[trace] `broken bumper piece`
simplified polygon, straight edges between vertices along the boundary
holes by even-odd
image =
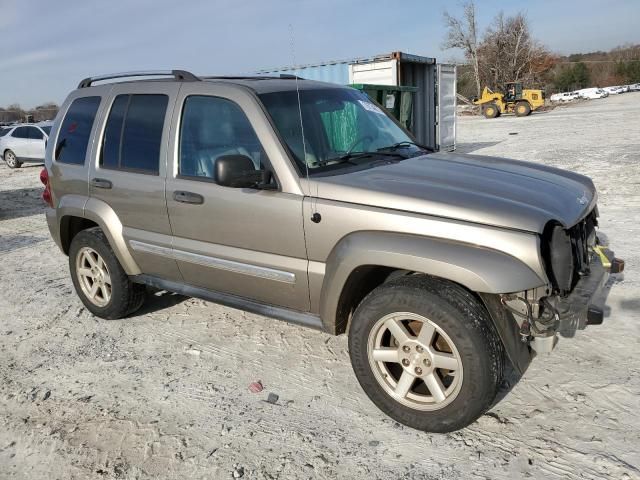
[[[558,332],[565,337],[573,337],[577,331],[585,328],[589,325],[597,325],[603,323],[606,299],[609,293],[611,284],[608,280],[611,274],[621,273],[624,269],[624,261],[615,257],[613,252],[603,247],[599,246],[594,249],[589,275],[582,276],[570,294],[563,298],[558,298],[552,304],[556,311],[559,321]]]

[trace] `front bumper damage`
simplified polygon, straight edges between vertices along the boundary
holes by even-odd
[[[549,302],[557,312],[559,317],[558,333],[565,337],[573,337],[577,330],[581,330],[589,326],[603,323],[606,299],[610,290],[610,274],[622,273],[624,269],[624,261],[615,257],[614,252],[599,246],[594,248],[595,255],[591,262],[589,275],[583,276],[569,295],[563,298],[556,298],[554,302]]]
[[[602,324],[604,317],[606,300],[612,284],[611,274],[618,274],[624,272],[624,261],[615,257],[612,251],[600,245],[592,248],[589,266],[589,272],[580,278],[573,289],[567,296],[547,295],[546,289],[537,289],[517,294],[501,295],[502,305],[513,314],[520,328],[521,341],[528,343],[536,353],[547,353],[553,350],[558,340],[558,334],[564,337],[574,337],[577,331],[585,328],[589,325]]]

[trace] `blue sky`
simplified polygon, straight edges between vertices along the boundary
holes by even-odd
[[[0,0],[0,107],[16,102],[28,108],[47,101],[61,102],[83,77],[110,72],[151,69],[184,68],[200,74],[248,73],[257,69],[291,65],[293,58],[289,24],[294,26],[296,64],[300,64],[373,55],[398,50],[437,58],[444,61],[461,57],[455,52],[441,50],[444,32],[442,14],[446,8],[452,13],[460,10],[459,2],[434,0],[374,1],[218,0],[134,0],[82,1]],[[497,12],[513,13],[519,10],[526,11],[535,36],[559,54],[611,48],[624,43],[640,43],[640,0],[621,0],[509,1],[477,0],[480,27],[482,31]]]

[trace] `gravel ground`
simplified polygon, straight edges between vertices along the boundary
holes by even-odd
[[[67,261],[50,239],[40,203],[39,165],[12,171],[0,165],[0,478],[165,478],[224,479],[382,478],[451,479],[467,478],[622,479],[640,478],[640,421],[636,413],[640,391],[639,328],[638,225],[640,218],[640,93],[629,93],[521,118],[459,118],[459,151],[513,157],[562,167],[592,176],[600,192],[601,225],[617,253],[628,261],[626,277],[618,280],[609,298],[610,310],[603,326],[591,327],[573,339],[562,339],[553,354],[539,357],[507,397],[467,430],[445,435],[425,434],[399,425],[379,412],[358,386],[349,364],[346,337],[334,337],[202,301],[173,295],[154,295],[136,316],[122,321],[102,321],[89,314],[76,297],[68,274]],[[252,394],[247,385],[260,379],[266,389]]]

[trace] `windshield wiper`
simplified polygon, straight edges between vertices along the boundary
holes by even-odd
[[[390,156],[395,157],[408,158],[404,155],[399,153],[389,152],[383,152],[379,151],[361,152],[353,152],[319,161],[314,164],[317,166],[322,167],[332,163],[335,165],[343,163],[354,163],[350,160],[357,158],[364,158],[372,156]]]
[[[412,146],[415,146],[425,151],[430,152],[435,151],[429,147],[423,145],[415,142],[409,141],[403,141],[394,144],[376,149],[379,151],[391,150],[395,150]]]

